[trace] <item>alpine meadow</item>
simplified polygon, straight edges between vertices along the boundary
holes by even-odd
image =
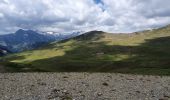
[[[63,40],[58,42],[54,42],[34,50],[9,55],[2,58],[3,64],[6,71],[11,72],[30,72],[34,71],[43,72],[115,72],[122,73],[145,74],[166,75],[170,75],[170,67],[169,69],[170,62],[170,49],[169,45],[170,41],[170,26],[166,26],[158,29],[150,30],[128,34],[117,34],[107,33],[100,31],[94,31],[88,32],[76,37],[69,39]]]

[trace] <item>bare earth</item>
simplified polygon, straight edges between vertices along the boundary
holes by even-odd
[[[100,73],[1,73],[0,76],[0,100],[170,100],[170,77],[166,76],[162,77],[158,76],[153,76],[131,75],[120,74]]]
[[[0,73],[5,72],[4,66],[0,65]]]

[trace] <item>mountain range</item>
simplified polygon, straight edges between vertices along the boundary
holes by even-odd
[[[30,30],[26,30],[20,29],[15,32],[15,33],[3,35],[0,35],[0,49],[5,51],[7,52],[11,51],[9,52],[21,52],[21,51],[34,49],[43,45],[54,41],[58,41],[69,38],[76,36],[80,34],[80,32],[74,32],[66,34],[61,34],[53,32],[41,32]],[[4,53],[2,52],[1,52],[2,54]]]

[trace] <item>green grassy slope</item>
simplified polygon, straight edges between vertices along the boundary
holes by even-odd
[[[6,67],[7,72],[24,72],[24,71],[28,72],[33,71],[66,72],[118,72],[123,73],[146,74],[170,75],[170,27],[169,26],[161,28],[150,31],[147,31],[129,34],[111,34],[97,31],[93,31],[71,39],[65,40],[60,42],[52,43],[39,49],[25,52],[11,55],[7,56],[3,59],[3,63]]]

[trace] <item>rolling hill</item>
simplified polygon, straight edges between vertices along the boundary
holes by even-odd
[[[2,64],[4,65],[7,72],[30,72],[34,71],[35,72],[39,71],[46,72],[115,72],[122,73],[145,74],[168,75],[170,75],[170,26],[166,26],[158,29],[150,30],[128,34],[115,34],[107,33],[100,31],[94,31],[88,32],[76,37],[58,42],[54,42],[38,49],[24,52],[10,55],[2,58],[3,60]]]

